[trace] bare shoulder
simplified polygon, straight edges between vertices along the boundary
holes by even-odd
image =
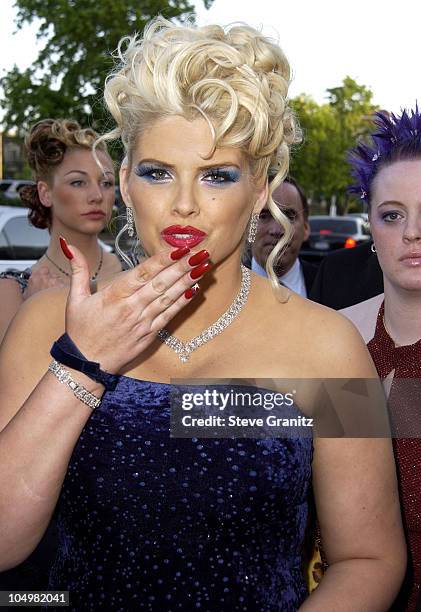
[[[18,282],[11,278],[0,278],[0,297],[2,306],[2,310],[6,309],[7,311],[11,311],[13,309],[17,310],[18,307],[22,304],[23,300],[22,292]]]
[[[384,299],[384,293],[339,311],[350,320],[357,327],[365,342],[368,343],[374,335],[378,312]]]
[[[50,289],[38,293],[24,302],[10,325],[0,349],[0,430],[16,412],[27,398],[44,374],[51,359],[49,353],[52,343],[63,333],[65,325],[65,308],[67,293],[67,289]]]
[[[64,329],[65,312],[65,308],[68,292],[68,288],[50,288],[35,294],[24,302],[10,328],[5,341],[13,343],[17,340],[22,341],[24,336],[28,335],[32,341],[36,339],[40,341],[43,337],[53,335],[59,330]]]
[[[15,280],[7,278],[2,278],[0,281],[0,300],[1,304],[0,313],[0,342],[1,342],[7,330],[10,323],[18,310],[21,306],[23,301],[22,293],[19,284]]]
[[[375,376],[375,371],[363,339],[354,324],[346,317],[336,311],[301,297],[290,291],[289,299],[283,303],[273,294],[269,296],[266,292],[260,311],[267,342],[269,346],[278,346],[277,353],[284,361],[287,356],[289,363],[299,363],[299,372],[310,372],[313,377],[332,378],[353,377],[360,378]],[[262,310],[266,310],[264,316]]]
[[[10,311],[15,310],[22,304],[23,300],[22,292],[20,288],[19,284],[16,280],[9,278],[0,278],[0,295],[2,310]]]
[[[0,278],[0,290],[2,295],[6,292],[17,295],[22,293],[21,292],[18,282],[12,278],[6,278],[8,277],[4,278]]]
[[[307,300],[300,298],[300,302],[304,302],[298,310],[301,314],[302,324],[309,333],[309,349],[313,355],[317,355],[320,365],[323,370],[320,374],[325,377],[355,377],[359,378],[378,377],[368,352],[366,344],[359,331],[352,321],[341,313]]]

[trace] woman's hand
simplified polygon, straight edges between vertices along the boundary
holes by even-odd
[[[155,338],[156,331],[163,326],[190,301],[184,294],[210,267],[208,253],[203,251],[192,258],[187,249],[175,253],[163,252],[149,259],[130,271],[116,276],[109,285],[90,295],[88,262],[76,248],[70,247],[72,273],[70,290],[40,292],[20,308],[0,351],[0,529],[0,572],[9,569],[26,559],[39,542],[50,520],[59,496],[73,450],[92,411],[50,373],[46,371],[51,360],[49,353],[52,341],[63,333],[65,298],[67,331],[86,358],[99,362],[102,368],[111,373],[117,373],[141,353]],[[74,379],[95,395],[102,394],[105,387],[76,370]]]
[[[25,300],[41,290],[47,289],[55,287],[58,288],[62,288],[66,286],[64,279],[59,276],[52,273],[46,265],[33,270],[29,279],[28,285],[23,294],[23,299]]]
[[[162,328],[188,303],[196,292],[190,288],[212,265],[208,262],[209,254],[205,251],[200,251],[194,258],[189,255],[188,249],[179,249],[171,252],[165,251],[151,257],[131,270],[118,275],[114,281],[93,295],[90,294],[88,265],[81,252],[70,245],[70,262],[72,270],[71,285],[66,308],[66,331],[83,354],[90,360],[99,362],[102,369],[111,373],[117,373],[152,343],[158,330]],[[66,255],[66,244],[62,250]],[[193,276],[189,275],[194,268]]]

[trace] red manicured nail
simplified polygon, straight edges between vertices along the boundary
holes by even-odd
[[[209,259],[209,254],[207,250],[202,250],[190,257],[188,261],[188,264],[192,266],[196,266],[201,263]]]
[[[60,236],[59,239],[61,248],[65,256],[70,260],[71,260],[75,257],[74,256],[70,250],[64,237]]]
[[[212,267],[212,265],[210,262],[206,262],[199,265],[193,269],[190,273],[190,277],[194,280],[200,277]]]
[[[189,253],[190,252],[190,248],[186,246],[187,247],[182,247],[175,250],[170,253],[170,258],[173,260],[178,260]]]
[[[184,295],[186,299],[190,299],[192,298],[198,293],[199,289],[199,285],[197,284],[194,285],[194,286],[190,288],[185,291]]]

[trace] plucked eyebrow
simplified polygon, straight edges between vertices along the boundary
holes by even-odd
[[[64,174],[66,175],[63,176],[67,176],[68,174],[75,173],[81,174],[86,176],[89,174],[85,171],[81,170],[74,169],[76,170],[71,170]],[[114,172],[112,172],[107,170],[102,173],[103,175],[108,174],[114,176]]]
[[[378,206],[377,208],[388,205],[397,205],[403,207],[405,207],[406,206],[402,203],[396,200],[386,200],[388,201],[381,202]]]
[[[205,170],[217,168],[229,167],[233,167],[241,170],[240,166],[238,164],[231,162],[222,162],[216,163],[217,162],[210,164],[202,166],[198,166],[200,170]],[[175,169],[175,166],[171,164],[155,159],[147,159],[143,159],[139,161],[137,165],[139,166],[143,164],[154,164],[162,167],[171,169]]]

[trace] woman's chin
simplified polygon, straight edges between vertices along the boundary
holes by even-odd
[[[392,283],[400,290],[411,292],[419,292],[421,296],[421,274],[420,277],[416,279],[413,278],[409,279],[400,279]]]

